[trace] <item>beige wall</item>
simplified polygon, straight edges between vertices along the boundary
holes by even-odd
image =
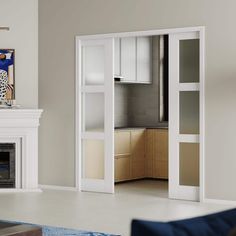
[[[15,49],[15,73],[16,93],[16,97],[17,103],[23,106],[27,107],[36,108],[38,105],[38,0],[0,0],[0,26],[6,26],[10,27],[10,31],[0,31],[0,48],[11,48]]]
[[[40,132],[40,182],[44,184],[52,184],[74,186],[74,144],[75,128],[74,124],[75,78],[75,44],[74,40],[75,35],[79,35],[126,31],[133,31],[154,29],[206,25],[206,174],[206,196],[210,198],[236,200],[236,189],[234,185],[236,177],[236,147],[235,143],[236,137],[236,68],[235,64],[236,52],[236,32],[234,28],[236,20],[235,10],[236,4],[234,0],[221,1],[217,0],[178,0],[96,0],[90,1],[86,0],[39,0],[40,26],[40,87],[40,107],[45,109]]]

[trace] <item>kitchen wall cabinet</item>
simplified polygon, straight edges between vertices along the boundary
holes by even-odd
[[[152,41],[151,37],[137,37],[137,42],[136,40],[137,46],[137,57],[136,55],[137,61],[136,63],[137,71],[136,79],[138,83],[151,83],[152,81]]]
[[[114,65],[115,63],[114,68],[114,76],[116,77],[120,77],[121,75],[121,67],[120,63],[121,59],[120,57],[121,53],[121,48],[120,46],[121,42],[121,38],[115,38],[114,41]]]
[[[121,83],[141,83],[148,84],[152,83],[152,70],[151,72],[152,64],[152,41],[151,37],[134,37],[116,38],[115,41],[115,77],[119,77]]]
[[[168,179],[168,130],[164,129],[122,129],[115,132],[115,182],[138,179],[147,178],[151,178]]]
[[[120,58],[121,57],[120,61],[121,69],[120,67],[121,75],[124,79],[124,81],[131,82],[136,82],[136,37],[128,37],[126,38],[121,38],[121,42],[120,46],[121,48],[120,52],[121,52]]]

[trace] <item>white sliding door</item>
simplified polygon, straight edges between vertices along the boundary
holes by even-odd
[[[200,168],[203,154],[202,150],[203,146],[203,98],[203,80],[203,59],[202,61],[203,51],[202,43],[200,40],[199,32],[193,32],[189,33],[170,34],[169,37],[169,116],[169,198],[198,201],[200,197],[199,193],[200,179]]]
[[[83,40],[77,39],[77,86],[78,90],[77,105],[77,152],[78,158],[77,169],[77,185],[79,190],[86,191],[113,193],[114,189],[114,124],[114,106],[113,102],[114,98],[113,60],[113,38],[108,39],[90,40]]]

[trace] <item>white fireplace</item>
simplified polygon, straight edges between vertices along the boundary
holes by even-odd
[[[17,108],[15,109],[0,109],[0,192],[19,191],[41,191],[38,187],[38,134],[39,120],[43,110],[37,109],[23,109]]]

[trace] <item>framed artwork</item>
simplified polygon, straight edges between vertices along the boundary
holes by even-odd
[[[0,101],[13,100],[15,99],[15,70],[14,72],[15,66],[14,67],[15,50],[13,49],[0,49]]]

